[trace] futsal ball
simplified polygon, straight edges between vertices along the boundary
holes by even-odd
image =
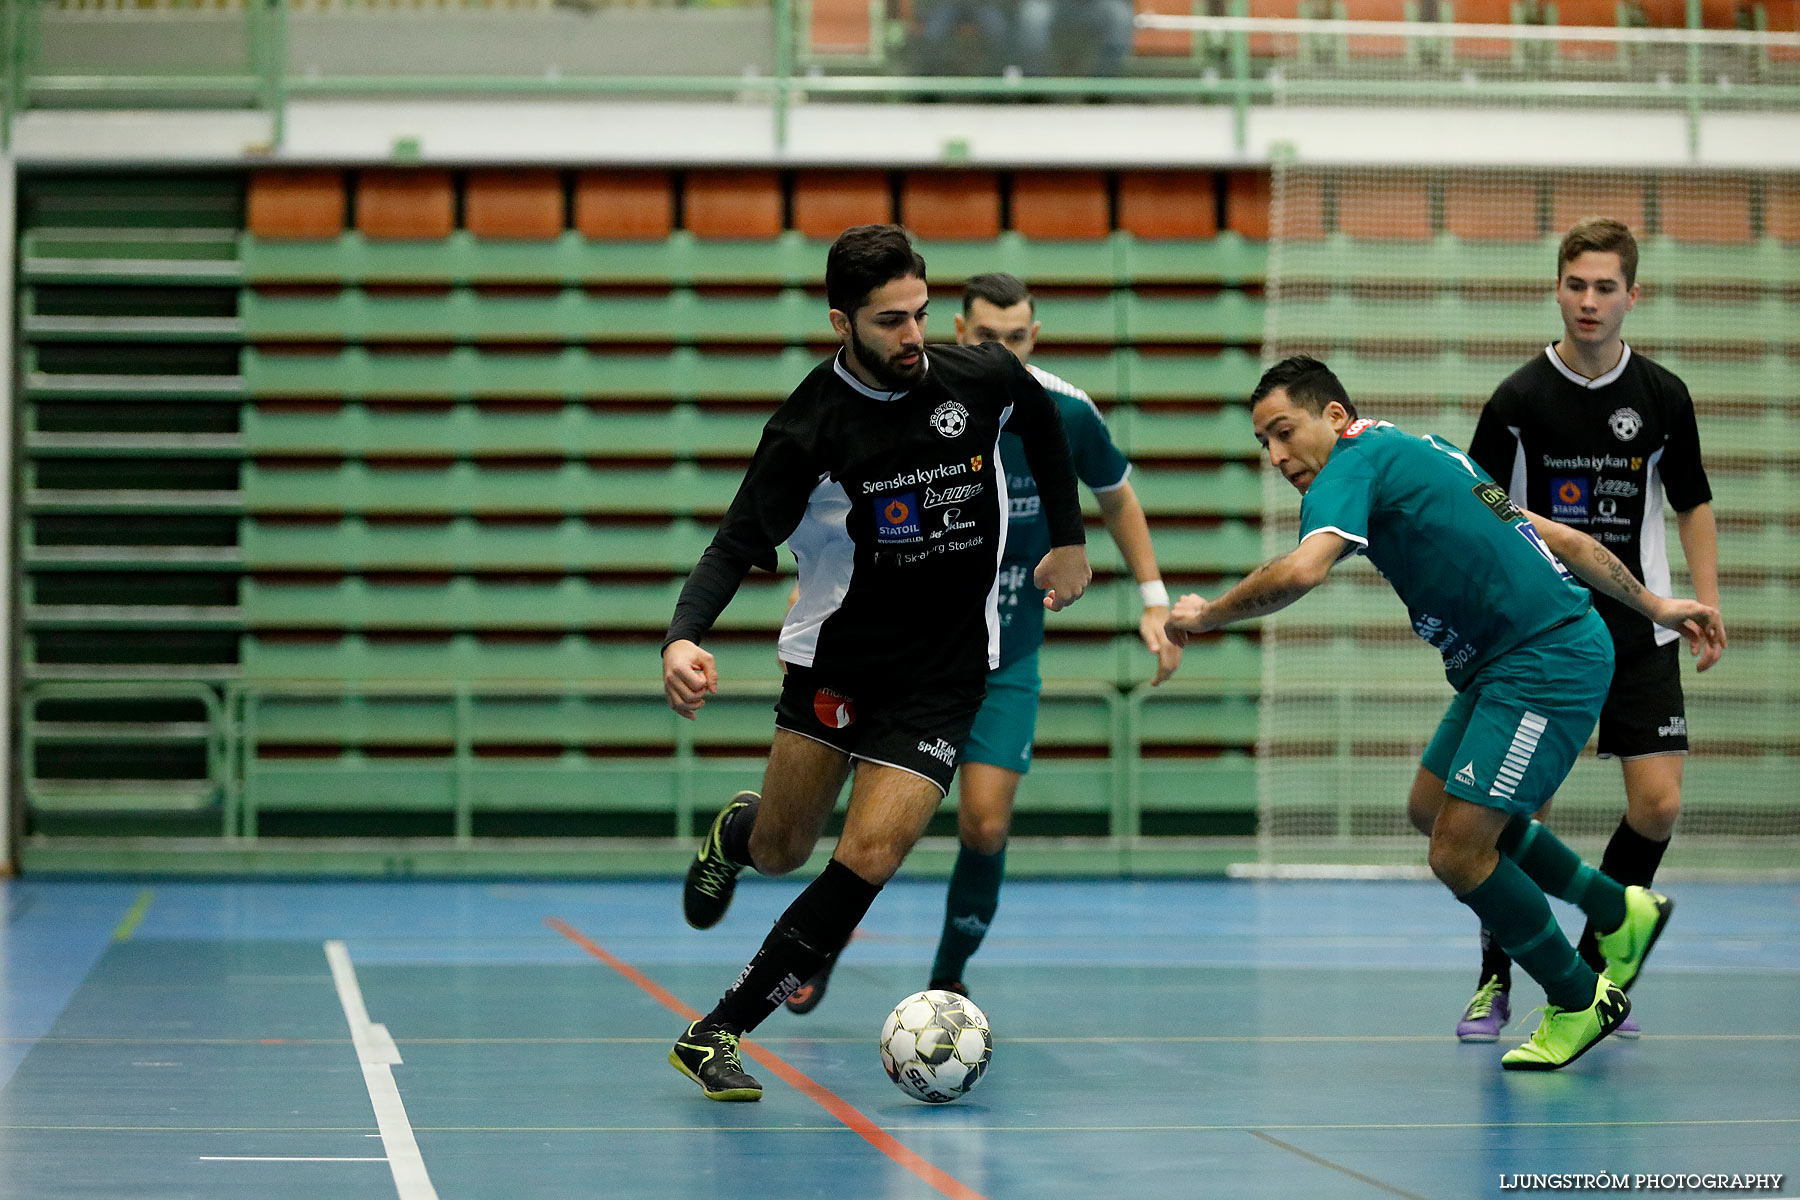
[[[928,989],[903,999],[886,1018],[880,1037],[880,1053],[886,1073],[905,1094],[927,1103],[940,1104],[955,1100],[974,1088],[988,1068],[993,1048],[987,1016],[969,999],[948,991]]]

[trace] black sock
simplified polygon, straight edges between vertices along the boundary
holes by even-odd
[[[728,860],[742,866],[754,866],[750,852],[749,843],[760,803],[759,799],[750,801],[747,806],[731,814],[724,823],[720,833],[720,846]]]
[[[1649,886],[1669,844],[1668,840],[1654,841],[1637,832],[1623,817],[1603,852],[1601,871],[1624,885]],[[1597,948],[1597,933],[1591,920],[1584,929],[1577,947],[1585,961],[1598,970],[1605,963]]]
[[[701,1025],[741,1033],[752,1030],[843,949],[881,887],[867,882],[833,858],[818,878],[808,885],[778,920],[760,949]]]
[[[1602,872],[1624,885],[1649,886],[1669,844],[1668,840],[1654,841],[1637,832],[1622,818],[1604,851],[1600,867]]]
[[[1510,992],[1512,959],[1500,945],[1489,929],[1484,926],[1480,930],[1481,964],[1478,987],[1485,985],[1490,978],[1498,978],[1501,991]]]

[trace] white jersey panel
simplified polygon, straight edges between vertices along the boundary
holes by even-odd
[[[785,618],[778,642],[778,656],[785,661],[803,667],[813,666],[821,629],[827,620],[839,610],[850,585],[856,551],[846,523],[852,505],[843,485],[826,474],[810,494],[804,516],[787,543],[798,564],[799,598]]]
[[[1529,510],[1527,482],[1527,473],[1528,463],[1520,426],[1507,426],[1514,439],[1516,448],[1511,474],[1508,483],[1509,497],[1518,508]]]
[[[1664,449],[1659,447],[1649,458],[1646,475],[1647,481],[1644,518],[1640,536],[1641,564],[1645,586],[1651,591],[1663,596],[1672,596],[1672,578],[1667,546],[1664,485],[1658,467]],[[1652,627],[1656,644],[1660,646],[1679,640],[1680,634],[1675,630],[1658,625]]]
[[[996,574],[987,596],[985,609],[988,637],[988,671],[997,670],[1000,664],[1000,643],[1002,626],[999,613],[1000,575],[1006,546],[1011,502],[1007,490],[1007,473],[1000,465],[1000,447],[997,439],[990,451],[996,469],[993,473],[994,485],[998,494],[999,535],[995,551]]]

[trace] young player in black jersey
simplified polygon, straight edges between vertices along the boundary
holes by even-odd
[[[724,917],[742,867],[783,875],[807,862],[846,778],[855,773],[844,827],[826,869],[795,900],[715,1008],[678,1038],[669,1060],[714,1100],[757,1101],[762,1086],[743,1070],[737,1042],[840,951],[876,896],[922,833],[948,789],[998,653],[997,576],[1009,507],[997,448],[1001,429],[1020,435],[1041,495],[1052,547],[1034,569],[1048,608],[1059,610],[1078,599],[1090,579],[1074,472],[1056,405],[1014,356],[999,345],[925,347],[926,265],[897,226],[859,226],[842,234],[828,254],[826,280],[831,322],[844,348],[812,371],[769,421],[745,478],[712,542],[685,584],[663,645],[664,685],[672,709],[692,719],[719,685],[713,659],[699,644],[752,566],[774,568],[776,546],[787,542],[798,564],[798,598],[781,628],[778,653],[786,668],[762,793],[740,792],[716,817],[689,871],[683,898],[688,923],[706,929]]]
[[[1583,530],[1605,545],[1653,592],[1670,592],[1664,504],[1672,507],[1698,601],[1718,607],[1716,529],[1692,400],[1681,379],[1624,344],[1621,325],[1638,298],[1636,241],[1619,221],[1596,217],[1571,228],[1559,247],[1556,290],[1565,336],[1501,383],[1481,414],[1469,456],[1507,489],[1514,504]],[[1615,646],[1616,671],[1599,722],[1598,752],[1621,761],[1628,808],[1601,859],[1602,872],[1626,885],[1650,885],[1679,812],[1683,757],[1689,748],[1675,631],[1658,628],[1625,606],[1596,593],[1593,603],[1609,627]],[[1510,960],[1484,931],[1480,985],[1456,1029],[1463,1041],[1493,1042],[1510,1016]],[[1723,648],[1709,644],[1697,650],[1699,671],[1713,666]],[[1579,946],[1591,966],[1601,965],[1591,928]],[[1620,1034],[1636,1036],[1636,1022],[1629,1019]]]

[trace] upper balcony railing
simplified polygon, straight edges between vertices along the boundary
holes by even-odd
[[[774,0],[768,4],[621,4],[590,0],[495,0],[491,3],[349,3],[342,0],[3,0],[5,135],[16,113],[41,108],[256,108],[271,114],[273,148],[280,148],[289,102],[317,98],[603,98],[725,99],[767,107],[777,149],[785,147],[794,104],[829,100],[1104,101],[1227,106],[1241,151],[1253,109],[1265,105],[1514,106],[1565,104],[1682,112],[1695,149],[1704,114],[1731,111],[1800,112],[1800,0],[1138,0],[1131,48],[1108,59],[1084,46],[1058,64],[1009,62],[1011,46],[977,23],[931,25],[905,0]]]

